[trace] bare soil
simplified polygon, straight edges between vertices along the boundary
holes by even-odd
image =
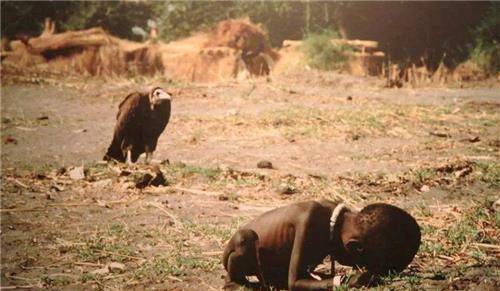
[[[385,89],[381,80],[312,71],[271,78],[204,85],[172,82],[161,78],[118,79],[20,77],[2,85],[1,106],[2,173],[1,220],[1,286],[64,289],[161,289],[178,290],[221,289],[224,271],[218,259],[226,241],[241,223],[269,209],[297,201],[323,198],[342,199],[356,209],[376,201],[393,203],[411,212],[421,224],[424,240],[420,252],[408,270],[398,278],[387,278],[385,284],[389,289],[499,289],[499,213],[492,204],[499,199],[500,171],[500,92],[498,84],[463,89],[449,88]],[[154,158],[165,163],[157,165],[169,182],[168,186],[137,189],[133,183],[144,173],[153,171],[152,165],[107,165],[99,162],[111,140],[118,103],[131,91],[144,89],[152,85],[161,85],[174,93],[172,119],[160,139]],[[86,176],[80,180],[73,180],[67,172],[82,165]],[[256,164],[263,159],[272,162],[274,169],[259,169]],[[124,270],[109,270],[105,267],[113,261],[123,264]],[[279,194],[284,186],[295,189],[294,195]],[[351,272],[347,267],[340,272]]]

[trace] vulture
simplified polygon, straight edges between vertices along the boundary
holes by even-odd
[[[171,94],[158,87],[154,87],[150,92],[146,93],[135,92],[130,94],[119,104],[113,138],[111,143],[103,160],[115,160],[119,162],[136,162],[141,154],[145,152],[145,164],[149,163],[156,148],[158,139],[161,134],[164,130],[169,121],[171,110]]]

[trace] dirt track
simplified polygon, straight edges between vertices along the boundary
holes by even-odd
[[[284,80],[278,83],[256,82],[230,83],[218,86],[202,86],[174,85],[173,116],[165,134],[161,136],[155,158],[207,166],[216,166],[223,164],[242,169],[254,168],[259,159],[271,159],[281,171],[299,174],[317,173],[323,175],[343,173],[347,171],[398,171],[406,169],[413,163],[434,158],[433,153],[425,151],[409,156],[402,151],[429,141],[441,140],[428,134],[444,126],[437,124],[443,115],[438,109],[454,111],[468,102],[498,102],[498,89],[413,89],[391,90],[377,87],[376,80],[368,81],[345,76],[328,75],[332,80],[323,84],[298,84],[288,87]],[[107,147],[112,135],[118,103],[129,91],[140,90],[142,86],[127,84],[106,91],[105,84],[89,84],[87,89],[29,85],[15,85],[3,87],[2,98],[2,116],[13,120],[3,126],[3,136],[10,135],[18,140],[18,144],[4,146],[2,156],[3,166],[48,163],[58,166],[71,165],[99,160]],[[416,113],[421,120],[411,120],[390,116],[396,107],[404,110],[425,109]],[[456,131],[455,140],[475,134],[472,129],[467,132]],[[459,144],[458,149],[444,154],[453,156],[468,144]],[[436,119],[436,124],[423,121],[427,117]],[[485,128],[491,135],[499,127]],[[374,159],[373,156],[391,156],[384,159]],[[333,118],[336,124],[323,124]],[[36,120],[45,115],[49,120]]]
[[[354,206],[360,207],[372,201],[384,201],[403,206],[417,216],[426,227],[444,230],[449,223],[458,223],[462,214],[472,211],[485,199],[496,200],[499,194],[500,95],[498,88],[451,89],[447,88],[383,89],[379,80],[358,78],[330,73],[311,72],[309,76],[294,75],[264,80],[233,82],[215,85],[168,84],[161,80],[147,80],[142,84],[121,79],[107,83],[97,80],[67,83],[52,81],[41,85],[11,84],[2,86],[2,209],[12,209],[2,212],[2,285],[21,285],[72,289],[76,286],[103,288],[175,288],[195,290],[201,288],[218,289],[222,283],[222,268],[217,259],[225,241],[241,222],[275,206],[313,198],[345,198]],[[171,166],[160,166],[171,183],[169,187],[139,191],[130,186],[130,178],[117,176],[117,171],[98,164],[111,138],[118,103],[128,92],[158,83],[174,92],[172,119],[159,142],[155,158],[159,160],[169,159]],[[427,245],[413,266],[414,272],[401,281],[388,284],[446,288],[453,286],[475,288],[477,283],[489,287],[498,286],[498,268],[492,260],[498,253],[480,250],[484,257],[477,265],[457,276],[457,269],[474,261],[469,251],[452,253],[432,253]],[[89,171],[85,180],[75,181],[54,172],[59,168],[81,165]],[[96,275],[91,272],[111,261],[122,261],[128,268],[121,274]],[[258,160],[271,160],[276,170],[256,169]],[[299,191],[291,196],[278,193],[283,184],[295,187]],[[498,225],[485,225],[485,238],[494,237],[498,232]],[[443,271],[445,279],[429,279],[428,273],[436,274],[435,268]],[[498,241],[482,239],[479,243],[498,245]],[[140,165],[129,171],[146,171],[148,167]],[[433,231],[423,234],[440,241]],[[5,143],[8,136],[16,141]]]

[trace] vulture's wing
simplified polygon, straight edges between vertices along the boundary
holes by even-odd
[[[115,133],[121,133],[120,135],[126,134],[132,130],[138,127],[142,124],[142,120],[140,120],[143,116],[149,105],[148,102],[148,97],[142,94],[138,93],[133,93],[129,95],[120,103],[119,108],[117,115],[117,121],[115,129]]]
[[[128,95],[122,100],[118,106],[118,111],[116,117],[117,121],[119,117],[122,110],[122,107],[127,103],[133,102],[132,100],[135,96],[140,95],[139,93],[135,92]]]
[[[125,157],[123,154],[122,146],[124,139],[134,139],[134,134],[138,131],[136,130],[141,123],[140,119],[141,113],[144,109],[144,105],[147,109],[148,98],[139,93],[131,93],[118,105],[118,112],[116,116],[117,121],[115,127],[113,139],[104,158],[107,159],[111,158],[121,162],[125,162]]]

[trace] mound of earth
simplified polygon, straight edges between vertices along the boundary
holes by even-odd
[[[155,39],[142,43],[125,40],[109,35],[102,28],[93,28],[85,30],[54,33],[54,27],[45,30],[39,37],[23,38],[2,45],[2,62],[17,67],[35,67],[45,71],[60,73],[77,73],[106,76],[110,75],[143,74],[151,75],[159,73],[167,75],[173,79],[200,82],[216,82],[241,76],[257,76],[269,74],[273,61],[278,59],[278,54],[272,50],[267,40],[267,36],[261,28],[247,20],[227,20],[219,23],[213,32],[206,34],[199,34],[177,41],[165,43]]]

